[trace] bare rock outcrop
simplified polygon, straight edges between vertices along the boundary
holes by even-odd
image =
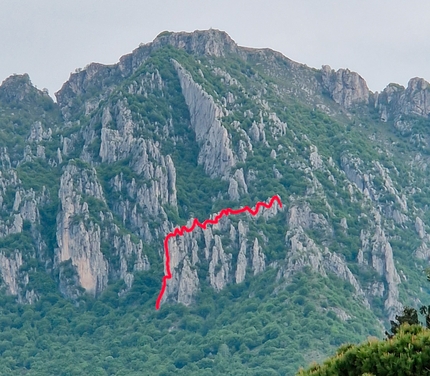
[[[237,170],[236,170],[232,177],[229,178],[230,182],[228,192],[229,196],[232,201],[238,201],[241,195],[247,194],[248,192],[248,188],[244,177],[243,170],[242,168]]]
[[[415,250],[414,254],[417,258],[429,261],[430,259],[430,236],[426,231],[425,224],[420,217],[416,217],[415,224],[415,229],[421,241],[421,243],[417,249]]]
[[[323,164],[322,158],[321,157],[318,152],[318,148],[314,145],[311,145],[310,148],[310,153],[309,160],[311,165],[314,169],[318,169],[322,168]]]
[[[148,270],[150,266],[147,256],[143,254],[143,242],[133,243],[129,234],[120,235],[120,230],[113,222],[113,217],[106,207],[102,188],[97,179],[96,170],[89,168],[79,168],[73,162],[66,166],[60,181],[59,197],[60,201],[60,211],[57,217],[57,239],[58,247],[55,252],[54,266],[60,270],[60,285],[62,292],[72,298],[76,297],[76,291],[71,284],[75,283],[93,295],[98,295],[107,285],[109,279],[123,279],[129,289],[133,281],[133,271]],[[117,258],[119,262],[119,268],[114,267],[104,255],[108,252],[111,258]],[[95,212],[88,204],[88,200],[93,203],[95,199],[103,209]],[[71,274],[64,271],[68,266],[77,277],[61,279],[61,275],[65,276]]]
[[[323,215],[319,214],[313,213],[308,203],[306,202],[300,205],[293,205],[290,209],[288,215],[288,223],[290,228],[314,229],[318,229],[322,230],[327,233],[333,232],[332,231],[329,224]]]
[[[246,253],[247,249],[246,246],[246,242],[241,242],[238,256],[237,261],[237,266],[235,275],[235,279],[236,283],[240,283],[244,281],[246,274],[247,262]]]
[[[210,282],[216,291],[222,290],[226,285],[230,278],[231,264],[231,254],[226,254],[223,248],[220,236],[215,234],[214,239],[214,243],[212,249],[211,259],[209,263],[209,274]]]
[[[102,127],[101,132],[101,141],[99,155],[102,161],[110,164],[127,159],[128,165],[136,176],[129,176],[127,180],[122,172],[112,178],[110,182],[113,189],[120,197],[115,203],[113,209],[115,213],[122,217],[124,225],[129,224],[131,228],[147,241],[151,241],[154,235],[150,233],[148,222],[156,217],[167,219],[163,206],[167,204],[177,208],[176,177],[176,170],[172,158],[168,155],[162,155],[160,143],[141,137],[136,137],[140,125],[134,122],[131,116],[131,112],[125,102],[119,100],[112,109],[108,107],[104,108],[101,118]],[[155,75],[147,85],[161,85],[159,76]],[[140,90],[141,86],[137,86],[132,90]]]
[[[205,55],[218,57],[222,57],[229,53],[238,53],[238,47],[234,41],[230,37],[227,33],[214,29],[203,31],[197,31],[190,33],[182,32],[178,33],[166,32],[159,34],[152,44],[156,49],[158,46],[171,45],[179,49],[183,49],[189,53],[200,55]]]
[[[195,233],[186,233],[182,236],[170,238],[168,243],[170,258],[170,269],[172,273],[172,278],[167,283],[166,292],[163,297],[163,302],[168,299],[172,299],[180,303],[187,305],[191,304],[199,286],[199,281],[196,269],[199,259],[197,239],[201,238],[201,231],[197,228]]]
[[[341,167],[347,177],[365,197],[374,200],[376,195],[375,189],[373,188],[370,174],[365,171],[362,165],[364,163],[361,159],[344,153],[341,157]]]
[[[20,268],[23,264],[22,253],[17,250],[11,254],[7,256],[2,252],[0,252],[0,272],[3,284],[6,285],[8,293],[12,295],[18,295],[20,292],[20,283],[22,282],[20,274]]]
[[[252,267],[254,275],[256,275],[264,271],[266,267],[265,260],[266,257],[262,251],[262,249],[259,244],[257,238],[255,238],[254,241],[252,248]]]
[[[201,282],[197,274],[197,268],[201,268],[203,264],[207,265],[208,271],[206,279],[210,286],[217,291],[224,289],[229,283],[240,283],[244,281],[247,273],[248,266],[250,266],[254,276],[266,270],[266,257],[257,238],[249,239],[247,222],[241,219],[234,226],[229,217],[223,217],[218,224],[208,226],[205,230],[197,227],[190,233],[184,231],[184,235],[169,239],[170,266],[172,278],[167,281],[166,293],[162,302],[169,300],[180,302],[187,305],[191,304]],[[188,221],[187,228],[191,227],[192,221]],[[233,270],[233,264],[237,265]]]
[[[325,220],[318,215],[311,212],[307,203],[299,206],[295,205],[290,208],[288,219],[288,229],[285,239],[287,248],[287,252],[284,265],[280,267],[278,274],[278,278],[288,279],[291,275],[308,267],[313,271],[325,276],[330,272],[342,279],[349,282],[354,288],[355,294],[368,309],[370,306],[366,298],[364,292],[356,278],[348,267],[344,258],[334,252],[330,252],[327,247],[322,247],[306,234],[305,229],[310,229],[323,228],[326,232],[329,225]]]
[[[38,206],[45,201],[45,191],[37,194],[32,189],[28,190],[24,190],[23,188],[17,188],[15,185],[19,182],[14,182],[14,174],[10,178],[4,178],[0,177],[0,203],[3,203],[3,195],[7,187],[11,188],[14,186],[15,192],[15,197],[13,203],[12,210],[7,218],[0,219],[0,237],[4,237],[8,235],[21,233],[23,231],[24,221],[28,221],[32,224],[38,224],[40,219]]]
[[[190,74],[177,62],[172,60],[179,77],[183,94],[187,105],[190,111],[191,123],[196,135],[196,139],[200,146],[200,150],[198,158],[198,163],[203,165],[206,173],[212,177],[222,177],[227,178],[231,169],[236,163],[236,158],[233,153],[231,146],[231,140],[229,135],[227,129],[223,127],[220,121],[222,114],[221,108],[216,105],[211,96],[207,94],[199,84],[195,83]]]
[[[31,130],[27,140],[30,142],[33,142],[38,143],[44,140],[50,140],[52,136],[52,132],[51,128],[45,129],[40,121],[37,121],[31,125]]]
[[[364,79],[358,74],[347,69],[340,69],[337,71],[332,70],[329,66],[325,65],[321,69],[322,77],[322,81],[324,89],[327,90],[332,99],[341,106],[347,110],[358,104],[368,104],[370,92]]]
[[[85,171],[80,171],[76,165],[69,164],[61,177],[59,195],[61,210],[57,217],[57,238],[58,248],[56,252],[55,265],[71,260],[79,277],[79,284],[89,292],[95,295],[99,293],[106,287],[108,280],[108,263],[101,251],[101,230],[99,225],[90,220],[89,215],[88,204],[82,201],[82,195],[88,195],[104,202],[102,189],[96,178],[95,170]]]
[[[393,84],[388,85],[382,92],[378,94],[376,99],[375,104],[379,111],[382,122],[383,121],[393,120],[398,128],[402,130],[409,128],[411,126],[403,121],[402,120],[402,115],[412,115],[427,118],[430,113],[430,84],[422,78],[414,77],[409,82],[407,88],[405,88],[401,85]]]
[[[398,285],[401,283],[400,278],[395,266],[392,248],[381,225],[381,216],[376,210],[373,212],[375,219],[375,225],[373,229],[366,230],[362,230],[360,237],[361,239],[361,248],[358,254],[358,262],[364,265],[367,265],[375,270],[384,279],[387,289],[385,296],[385,308],[391,320],[401,311],[402,306],[398,299],[399,297]],[[375,294],[381,294],[381,291]]]
[[[119,257],[119,273],[118,278],[123,279],[127,286],[127,288],[131,288],[134,278],[134,272],[139,271],[146,271],[150,269],[150,264],[147,256],[143,252],[143,244],[141,239],[137,244],[131,241],[131,237],[130,234],[125,234],[121,236],[117,234],[113,236],[113,248]],[[130,260],[134,261],[130,266]]]
[[[30,78],[28,74],[21,74],[23,75],[14,74],[3,81],[0,86],[0,100],[4,103],[11,104],[15,104],[32,103],[36,97],[45,97],[46,99],[50,98],[48,94],[43,91],[38,90],[31,82]]]

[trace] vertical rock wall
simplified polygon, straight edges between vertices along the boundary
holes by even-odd
[[[231,169],[236,163],[236,159],[231,148],[231,141],[228,132],[222,125],[220,121],[222,114],[221,109],[216,105],[211,96],[207,94],[199,84],[195,83],[190,74],[176,61],[172,60],[178,74],[180,81],[183,95],[190,112],[191,123],[196,135],[196,139],[200,146],[200,151],[198,159],[199,164],[203,165],[207,174],[212,177],[223,177],[227,178]]]

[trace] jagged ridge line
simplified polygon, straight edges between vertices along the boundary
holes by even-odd
[[[230,208],[223,209],[214,219],[208,219],[201,223],[195,218],[191,227],[182,226],[181,228],[176,228],[165,237],[164,244],[164,248],[166,260],[165,264],[166,268],[166,273],[162,279],[162,286],[158,297],[156,301],[156,310],[160,309],[160,303],[166,289],[167,284],[167,280],[172,278],[170,267],[170,256],[168,246],[169,239],[176,236],[183,236],[184,232],[191,233],[197,226],[205,230],[208,224],[216,225],[223,216],[234,215],[240,214],[248,211],[251,215],[256,216],[261,207],[268,209],[272,207],[275,201],[279,203],[278,204],[282,209],[282,204],[279,195],[273,196],[268,204],[264,202],[258,202],[255,207],[255,209],[252,209],[248,206],[234,210]]]

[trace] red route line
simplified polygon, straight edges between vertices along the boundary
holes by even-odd
[[[258,202],[255,207],[255,209],[252,209],[248,206],[238,209],[234,210],[230,208],[223,209],[214,219],[210,219],[206,220],[202,223],[199,222],[197,218],[195,218],[191,227],[182,226],[181,228],[175,228],[175,230],[167,235],[164,241],[165,260],[166,273],[163,277],[161,290],[158,297],[156,301],[156,310],[159,310],[161,301],[165,291],[166,290],[167,280],[172,278],[170,267],[170,257],[168,247],[168,243],[169,239],[178,235],[182,236],[184,235],[184,231],[189,233],[193,231],[195,228],[197,226],[205,230],[208,224],[217,224],[222,217],[233,214],[234,215],[240,214],[246,212],[248,212],[254,216],[258,213],[260,207],[264,207],[269,210],[273,205],[275,201],[279,203],[278,204],[282,209],[282,203],[279,196],[275,194],[267,205],[265,202]]]

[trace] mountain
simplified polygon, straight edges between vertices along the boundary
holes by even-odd
[[[173,374],[294,374],[300,367],[333,353],[336,347],[347,341],[358,342],[370,335],[382,337],[386,324],[406,305],[417,306],[428,298],[423,270],[427,267],[430,254],[430,199],[428,171],[430,151],[430,84],[420,78],[411,79],[407,88],[391,83],[380,93],[372,93],[361,76],[344,68],[336,71],[325,65],[319,70],[292,61],[276,51],[240,47],[224,32],[212,29],[190,33],[163,32],[151,43],[142,45],[113,65],[92,64],[74,73],[56,94],[57,102],[33,86],[28,75],[8,77],[0,87],[0,270],[3,288],[0,345],[2,374],[83,374]],[[175,228],[211,218],[225,208],[254,207],[257,202],[267,201],[277,194],[284,205],[261,210],[256,217],[247,214],[225,217],[219,223],[169,240],[171,275],[159,312],[154,309],[164,273],[164,237]]]

